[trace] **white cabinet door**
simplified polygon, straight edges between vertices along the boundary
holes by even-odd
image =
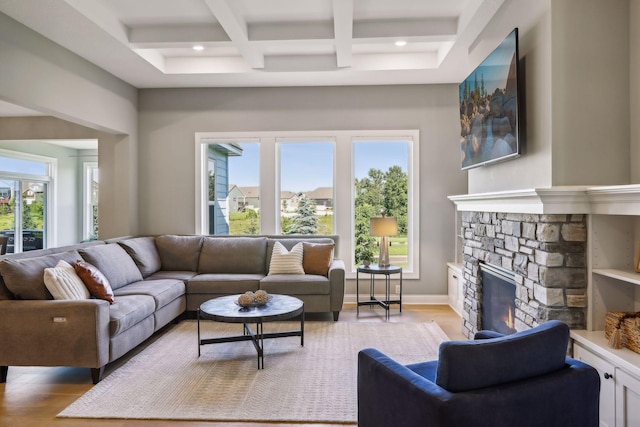
[[[461,274],[459,270],[455,268],[449,267],[448,270],[448,294],[449,304],[458,314],[462,315],[462,309],[463,297],[461,288],[462,282],[459,278],[460,274]]]
[[[616,407],[615,403],[617,398],[616,393],[617,372],[613,365],[595,354],[574,342],[573,353],[574,358],[590,365],[598,371],[601,380],[600,401],[600,427],[608,427],[623,426],[626,424],[616,424],[616,417],[615,415]]]
[[[628,374],[620,369],[616,369],[616,394],[615,398],[616,402],[616,426],[632,427],[636,426],[640,426],[640,380],[637,378]]]

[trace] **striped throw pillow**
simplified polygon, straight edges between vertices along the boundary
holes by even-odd
[[[54,268],[45,268],[44,273],[44,281],[45,285],[49,291],[56,300],[72,300],[89,299],[90,295],[89,291],[72,266],[64,260],[60,260]]]
[[[303,246],[302,242],[298,243],[289,251],[279,242],[275,242],[273,249],[268,275],[281,274],[305,274],[302,264],[303,258]]]

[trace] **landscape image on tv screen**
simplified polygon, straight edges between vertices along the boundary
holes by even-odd
[[[462,170],[517,157],[521,154],[518,138],[518,102],[517,98],[518,86],[518,74],[517,70],[518,56],[518,35],[516,28],[510,34],[459,86],[461,135],[460,141],[461,149]]]

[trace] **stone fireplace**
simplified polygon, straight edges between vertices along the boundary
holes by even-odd
[[[566,323],[572,328],[582,329],[586,328],[587,292],[586,251],[587,245],[586,214],[536,214],[477,211],[462,211],[461,231],[463,242],[463,331],[470,339],[476,331],[482,329],[482,279],[480,264],[485,263],[512,272],[516,286],[513,319],[515,330],[524,330],[550,319],[557,319]]]

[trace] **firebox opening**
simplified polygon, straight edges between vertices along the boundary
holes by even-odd
[[[494,331],[505,334],[511,334],[516,332],[514,325],[516,284],[515,281],[515,273],[511,271],[486,263],[480,263],[482,287],[481,314],[482,329]]]

